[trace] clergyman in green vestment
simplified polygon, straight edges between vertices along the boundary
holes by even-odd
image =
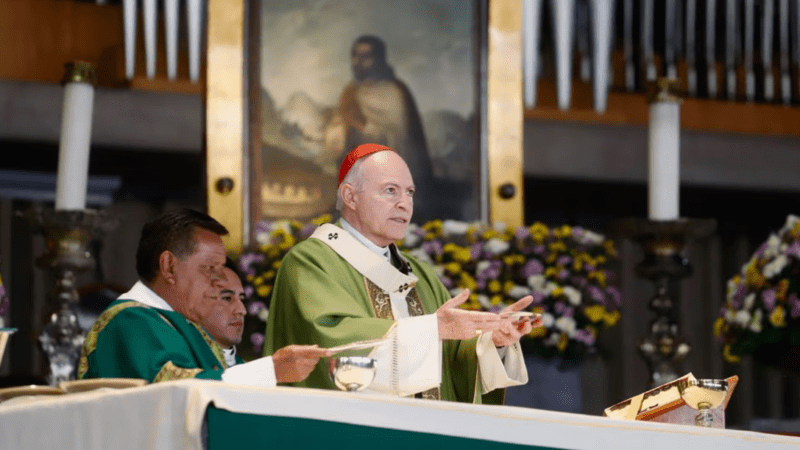
[[[383,342],[372,349],[355,352],[376,358],[376,375],[368,390],[395,395],[468,402],[501,402],[504,387],[527,383],[527,373],[518,343],[520,337],[541,324],[540,318],[515,320],[507,313],[522,310],[531,303],[531,297],[525,297],[499,314],[469,311],[458,308],[470,295],[466,290],[452,298],[431,267],[398,250],[393,242],[402,239],[413,212],[414,184],[408,167],[397,153],[384,146],[364,144],[351,151],[342,163],[337,206],[342,216],[337,225],[327,224],[320,226],[311,237],[295,245],[282,261],[276,278],[266,330],[265,353],[290,344],[315,344],[327,348],[362,340],[384,338]],[[319,363],[306,380],[295,384],[308,387],[333,388],[325,364]]]
[[[219,345],[199,323],[225,286],[226,278],[222,269],[225,262],[225,249],[220,236],[228,232],[219,222],[205,214],[187,209],[166,212],[146,224],[143,228],[136,255],[136,265],[140,280],[131,289],[109,305],[87,334],[78,368],[78,378],[140,378],[153,382],[185,378],[220,379],[229,383],[266,387],[273,386],[278,382],[296,382],[305,378],[321,357],[329,355],[327,351],[311,346],[296,346],[278,350],[273,355],[229,367]]]

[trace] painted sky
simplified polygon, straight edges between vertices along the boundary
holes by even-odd
[[[261,82],[281,109],[293,92],[304,91],[320,104],[326,106],[335,105],[343,88],[351,78],[349,51],[355,38],[364,34],[378,35],[387,43],[387,59],[398,77],[410,87],[421,113],[443,109],[456,112],[465,117],[473,112],[475,95],[474,89],[473,2],[461,0],[396,0],[387,2],[370,0],[261,0]]]

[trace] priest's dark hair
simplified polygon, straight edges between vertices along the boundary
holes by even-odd
[[[204,213],[186,208],[166,211],[145,224],[142,230],[136,254],[136,268],[141,281],[152,282],[158,274],[160,255],[165,251],[169,251],[181,259],[193,254],[196,249],[195,231],[199,228],[207,230],[222,236],[228,234],[228,230],[218,221]]]
[[[237,264],[228,256],[226,256],[226,260],[224,266],[231,270],[236,274],[243,286],[245,286],[246,282],[245,278],[242,274]]]

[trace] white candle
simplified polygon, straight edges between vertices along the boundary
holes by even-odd
[[[93,85],[88,80],[79,82],[72,81],[65,84],[60,141],[58,170],[56,187],[55,210],[80,210],[85,209],[86,203],[87,186],[94,90]]]
[[[679,149],[680,137],[679,100],[658,100],[651,103],[649,107],[648,173],[648,217],[652,220],[676,220],[679,216],[680,153]]]

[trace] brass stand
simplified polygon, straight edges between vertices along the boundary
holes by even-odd
[[[678,298],[674,299],[670,296],[669,289],[671,282],[690,276],[692,272],[691,266],[682,253],[687,242],[691,239],[706,237],[716,230],[716,221],[712,219],[683,219],[664,221],[655,221],[637,218],[626,218],[613,222],[612,228],[623,235],[631,238],[639,243],[644,251],[645,259],[636,266],[636,274],[655,283],[656,293],[649,303],[650,308],[657,316],[650,324],[650,334],[640,341],[638,347],[650,370],[651,386],[655,387],[678,378],[680,365],[690,350],[690,346],[680,336],[678,331],[677,308]]]
[[[76,287],[76,275],[94,267],[95,262],[88,248],[91,241],[100,231],[109,229],[114,224],[106,216],[94,210],[65,210],[40,209],[30,212],[30,218],[44,237],[47,251],[37,259],[37,265],[51,271],[55,280],[54,290],[50,293],[52,314],[49,323],[45,326],[39,338],[39,343],[49,362],[48,382],[54,386],[62,381],[75,379],[78,360],[85,336],[78,323],[77,316],[73,310],[79,299]]]

